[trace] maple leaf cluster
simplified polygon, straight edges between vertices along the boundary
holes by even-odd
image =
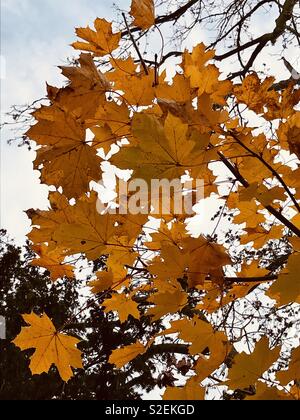
[[[121,369],[138,356],[148,354],[156,341],[170,334],[188,345],[188,353],[194,357],[193,375],[183,388],[167,388],[165,399],[203,399],[206,391],[200,384],[228,360],[234,347],[223,325],[216,326],[211,315],[244,297],[256,286],[269,283],[271,273],[254,261],[249,265],[247,261],[237,268],[222,238],[200,236],[196,238],[189,234],[186,225],[189,215],[139,214],[135,215],[99,214],[97,208],[98,194],[91,189],[92,181],[97,182],[102,178],[102,163],[107,160],[118,169],[133,171],[132,177],[143,179],[150,185],[152,179],[176,179],[188,174],[193,179],[205,179],[205,197],[214,196],[223,201],[225,208],[234,215],[231,223],[243,226],[239,241],[240,245],[252,244],[254,249],[261,249],[271,240],[287,237],[292,251],[285,269],[275,273],[275,281],[266,293],[281,306],[294,302],[300,304],[300,289],[298,271],[300,264],[300,192],[299,160],[294,159],[294,165],[285,164],[283,153],[300,158],[300,113],[295,108],[300,98],[300,91],[291,83],[283,92],[272,89],[274,78],[261,81],[255,73],[248,75],[238,86],[227,80],[222,80],[219,69],[213,64],[214,52],[200,43],[190,52],[186,50],[172,80],[167,79],[166,72],[136,62],[131,55],[119,59],[118,51],[122,38],[122,32],[114,32],[112,24],[103,19],[96,19],[94,28],[81,28],[76,31],[79,40],[73,44],[74,49],[82,51],[77,66],[60,67],[68,82],[64,88],[48,87],[49,104],[34,112],[36,123],[26,135],[38,145],[34,168],[40,171],[42,183],[51,187],[48,211],[32,210],[27,212],[33,226],[29,238],[37,255],[33,263],[49,270],[54,281],[65,276],[73,278],[76,267],[70,263],[70,257],[82,254],[89,262],[107,254],[107,271],[98,272],[90,283],[91,293],[106,298],[102,306],[125,323],[129,317],[138,318],[148,316],[153,323],[168,317],[171,326],[149,341],[114,350],[109,362]],[[30,367],[33,374],[46,373],[54,362],[63,380],[68,380],[72,374],[71,368],[81,368],[80,354],[76,347],[78,340],[57,331],[46,315],[40,317],[33,314],[23,317],[28,325],[14,342],[22,349],[36,348]],[[269,349],[269,339],[262,338],[251,355],[244,353],[235,356],[224,384],[233,389],[257,385],[256,400],[270,394],[282,398],[296,398],[298,390],[295,384],[287,394],[258,381],[280,356],[280,348]],[[275,123],[271,136],[230,116],[229,101],[244,105],[267,124]],[[131,11],[135,26],[145,30],[155,25],[155,10],[153,0],[133,1]],[[280,372],[277,377],[283,386],[299,378],[299,349],[293,352],[289,370]],[[221,164],[228,173],[231,186],[226,194],[219,186],[215,166]],[[102,70],[97,63],[98,57],[106,57],[111,66]],[[159,227],[155,229],[146,226],[150,217],[158,219]],[[113,155],[109,154],[112,145],[119,145],[120,151]],[[201,299],[192,304],[192,293],[200,293]]]

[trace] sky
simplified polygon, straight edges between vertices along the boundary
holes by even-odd
[[[1,108],[2,114],[14,104],[28,104],[37,99],[45,96],[45,82],[59,86],[63,81],[59,71],[56,66],[65,64],[66,57],[74,57],[74,50],[69,46],[75,40],[74,27],[92,25],[96,16],[104,16],[110,20],[114,15],[112,2],[95,0],[1,0]],[[1,228],[7,229],[9,233],[19,243],[23,243],[30,228],[30,223],[23,211],[32,208],[47,208],[47,188],[40,185],[38,173],[33,171],[32,164],[34,153],[29,151],[25,148],[19,148],[15,145],[7,146],[7,140],[11,135],[6,128],[1,134]],[[118,5],[128,9],[129,0],[118,0]]]
[[[5,113],[13,104],[28,104],[45,95],[45,81],[52,85],[60,86],[64,80],[56,66],[66,64],[66,58],[76,55],[70,45],[75,40],[74,27],[91,25],[96,17],[104,17],[108,20],[114,18],[113,1],[104,0],[1,0],[1,51],[0,56],[1,78],[1,112]],[[33,171],[34,152],[29,152],[26,147],[19,148],[15,145],[7,146],[7,139],[11,137],[11,133],[6,129],[0,132],[1,138],[1,176],[0,197],[1,205],[0,224],[18,244],[23,244],[30,229],[30,222],[24,211],[31,208],[47,209],[48,205],[48,189],[39,183],[39,173]],[[273,28],[275,22],[271,15],[260,14],[252,24],[252,30],[255,36]],[[187,41],[187,48],[200,42],[209,42],[209,34],[197,28]],[[276,74],[281,79],[288,78],[289,74],[277,56],[272,62],[271,73]],[[300,70],[300,64],[297,60],[300,55],[291,49],[287,49],[285,55],[294,66]],[[129,9],[130,0],[116,0],[117,5],[125,9]],[[268,64],[268,58],[264,55],[257,61],[257,69],[262,69],[263,62]],[[223,70],[229,74],[230,63],[225,63]],[[215,210],[210,202],[210,211]],[[147,398],[151,399],[154,394],[150,394]],[[278,54],[275,48],[273,53]],[[206,223],[203,218],[202,225]],[[215,203],[216,208],[220,205]],[[201,224],[197,223],[198,229]]]
[[[45,82],[58,86],[62,84],[64,80],[56,66],[66,63],[66,58],[76,55],[70,45],[75,40],[74,27],[91,25],[96,17],[104,17],[109,20],[115,16],[113,2],[96,0],[1,0],[1,108],[2,114],[14,104],[28,104],[45,95]],[[10,235],[19,243],[23,243],[26,235],[30,229],[30,223],[24,211],[30,208],[47,209],[48,189],[39,183],[39,173],[33,170],[32,164],[35,154],[24,148],[19,148],[15,145],[7,146],[7,139],[12,137],[6,128],[1,134],[1,227],[7,229]],[[253,23],[253,33],[258,34],[273,27],[274,20],[270,14],[266,20],[265,15],[259,15]],[[209,42],[209,35],[197,28],[191,35],[187,42],[188,47],[202,41]],[[290,77],[280,60],[275,60],[272,70],[283,78]],[[116,0],[119,7],[129,10],[130,0]],[[293,61],[295,54],[287,50],[286,57]],[[261,66],[266,57],[262,56],[257,65]],[[228,63],[223,69],[229,72]]]

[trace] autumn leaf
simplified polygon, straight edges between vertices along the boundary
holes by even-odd
[[[259,378],[269,369],[278,358],[280,353],[280,348],[275,348],[270,351],[268,338],[263,338],[257,344],[252,354],[241,353],[234,358],[234,365],[229,371],[229,376],[228,386],[232,389],[242,389],[247,387],[256,383]]]
[[[55,248],[57,244],[54,244],[53,236],[56,231],[60,227],[62,223],[71,223],[73,220],[74,211],[66,197],[58,192],[51,192],[49,195],[49,201],[51,208],[43,211],[31,209],[26,212],[27,216],[31,219],[33,228],[31,232],[28,235],[28,239],[32,241],[36,245],[48,242]]]
[[[93,118],[89,119],[87,122],[91,131],[94,135],[94,138],[92,143],[92,147],[97,150],[103,148],[105,153],[109,152],[112,144],[116,143],[129,136],[130,132],[129,129],[130,123],[128,107],[124,103],[118,104],[115,102],[98,102],[98,106],[94,115]]]
[[[277,186],[271,189],[266,188],[264,185],[260,185],[257,183],[253,183],[246,189],[241,192],[239,196],[241,201],[247,202],[251,202],[254,196],[258,201],[266,207],[273,203],[276,200],[281,201],[285,201],[287,197],[286,197],[284,189]]]
[[[120,140],[112,131],[109,126],[105,124],[106,125],[93,127],[92,126],[91,131],[95,136],[93,142],[93,146],[97,149],[103,149],[105,154],[109,153],[113,144]]]
[[[179,278],[183,277],[186,268],[188,264],[188,258],[177,246],[166,245],[162,247],[161,253],[161,257],[154,259],[149,268],[149,271],[154,275],[161,280],[176,280]]]
[[[290,118],[288,122],[289,126],[288,135],[288,142],[291,152],[295,154],[300,160],[300,143],[299,139],[300,133],[300,113],[299,111],[296,113]]]
[[[114,364],[119,369],[121,368],[130,362],[138,356],[143,354],[147,351],[148,347],[146,347],[142,344],[139,342],[138,342],[126,347],[117,349],[112,352],[112,354],[109,359],[109,363]]]
[[[194,378],[189,379],[184,387],[168,387],[165,392],[163,398],[166,401],[170,401],[174,400],[177,401],[200,400],[204,400],[206,391],[205,388],[200,386],[197,377],[192,377]]]
[[[86,130],[73,116],[65,112],[54,106],[50,107],[44,107],[35,112],[35,117],[39,122],[28,130],[27,136],[38,144],[37,157],[35,161],[35,169],[41,170],[41,179],[43,183],[56,186],[57,188],[62,187],[65,195],[69,198],[77,198],[88,191],[90,180],[99,181],[101,174],[101,159],[97,156],[97,152],[86,140]]]
[[[47,85],[48,106],[43,105],[32,114],[36,122],[24,136],[36,143],[34,169],[41,173],[41,182],[51,189],[48,210],[27,210],[33,226],[28,238],[37,257],[31,264],[49,270],[51,279],[76,276],[68,260],[84,260],[97,271],[88,283],[91,292],[102,297],[99,308],[126,328],[132,324],[150,322],[138,342],[113,350],[108,362],[120,369],[148,350],[157,337],[170,351],[161,357],[167,363],[165,399],[176,400],[205,399],[205,389],[199,385],[214,375],[217,382],[233,390],[248,388],[247,399],[298,399],[299,391],[297,380],[287,394],[262,382],[263,374],[278,360],[280,348],[270,349],[267,337],[260,340],[251,354],[236,354],[231,343],[240,344],[243,337],[236,334],[248,314],[247,305],[252,304],[253,292],[261,284],[265,295],[277,301],[277,306],[300,302],[298,272],[300,261],[299,228],[300,172],[299,163],[300,149],[299,90],[295,83],[279,90],[273,88],[275,78],[269,77],[262,81],[254,71],[245,75],[241,84],[236,78],[224,77],[213,61],[216,52],[199,43],[190,51],[171,52],[171,57],[183,57],[169,66],[169,53],[160,57],[140,56],[138,33],[142,35],[169,16],[163,14],[157,21],[154,0],[131,0],[132,31],[114,32],[112,24],[104,19],[95,19],[94,28],[78,28],[76,32],[79,39],[72,47],[85,52],[71,65],[60,67],[66,83],[62,88]],[[82,367],[76,339],[57,331],[48,317],[31,314],[23,317],[28,324],[14,342],[22,349],[36,349],[30,364],[33,373],[47,372],[54,363],[64,381],[72,377],[72,368]],[[122,192],[122,184],[117,185],[114,192],[143,210],[112,214],[96,193],[96,182],[111,175],[123,181],[130,177],[144,184],[145,190],[135,194],[132,188]],[[221,203],[212,218],[208,209],[192,219],[186,208],[175,208],[175,203],[183,200],[183,179],[191,179],[192,205],[197,204],[196,184],[201,179],[204,183],[204,197]],[[276,372],[282,365],[273,367],[282,386],[299,379],[299,350],[292,351],[288,370]],[[172,387],[175,376],[168,370],[176,366],[179,374],[187,368],[195,373],[183,386]],[[182,371],[172,348],[177,345],[186,352],[187,362]],[[196,236],[193,227],[206,216],[211,219],[204,228],[209,233]],[[278,277],[267,291],[266,284],[274,273]],[[228,380],[217,370],[227,365]],[[155,181],[159,189],[155,197],[151,194]],[[257,296],[254,306],[259,308],[263,298]],[[165,198],[173,208],[167,209],[161,203]],[[162,185],[171,187],[170,198]],[[250,110],[257,118],[247,119]],[[246,310],[238,310],[241,301]],[[286,268],[278,270],[287,261]]]
[[[66,112],[72,114],[76,119],[80,119],[82,123],[86,123],[90,119],[94,117],[95,113],[98,108],[100,103],[104,103],[106,99],[105,93],[111,89],[111,85],[109,81],[101,71],[97,69],[91,54],[86,54],[82,53],[78,59],[79,65],[78,67],[70,67],[64,66],[60,67],[63,75],[67,78],[69,82],[67,86],[61,89],[58,89],[47,86],[48,98],[60,108]]]
[[[269,271],[259,266],[257,261],[252,261],[251,264],[246,265],[245,263],[242,267],[242,269],[239,275],[242,278],[251,278],[259,277],[261,278],[268,275],[269,273]]]
[[[198,310],[204,310],[208,313],[211,314],[217,311],[222,305],[223,307],[223,297],[222,302],[219,301],[220,295],[220,289],[215,284],[209,283],[207,281],[206,285],[205,283],[201,285],[200,283],[199,287],[203,290],[205,285],[205,295],[202,297],[201,302],[197,307]],[[232,300],[234,300],[236,295],[232,294]]]
[[[192,287],[198,284],[203,284],[205,279],[209,276],[217,283],[223,278],[223,267],[231,264],[231,261],[223,246],[214,243],[202,237],[198,238],[192,238],[190,237],[183,240],[183,248],[188,255],[188,274],[190,286]]]
[[[245,229],[245,233],[241,238],[240,242],[242,243],[240,244],[247,244],[251,242],[253,242],[253,246],[258,249],[262,247],[270,241],[270,240],[275,239],[279,239],[282,235],[282,226],[278,226],[274,225],[268,230],[261,226],[258,226],[254,228],[247,228]]]
[[[69,255],[84,253],[91,260],[95,260],[103,254],[113,254],[113,252],[122,252],[125,256],[131,253],[128,237],[120,235],[120,228],[116,225],[118,217],[109,213],[103,214],[99,214],[97,208],[97,202],[98,198],[96,193],[92,193],[90,197],[82,197],[73,208],[72,214],[72,218],[69,223],[64,220],[54,234],[54,239],[58,246],[62,247],[67,250]]]
[[[205,356],[200,353],[199,358],[194,369],[196,373],[199,383],[203,381],[212,374],[223,364],[227,357],[230,351],[230,345],[219,345],[212,349],[215,351],[211,351],[211,355],[210,355],[209,359]]]
[[[300,400],[300,389],[298,385],[299,384],[296,384],[291,387],[289,392],[290,392],[291,397],[295,400]]]
[[[160,247],[166,245],[175,246],[179,246],[182,244],[182,240],[188,236],[187,233],[185,223],[178,221],[173,222],[171,227],[162,220],[160,226],[157,230],[158,231],[149,233],[153,241],[145,243],[145,244],[149,249],[154,250],[160,249]]]
[[[155,15],[154,0],[132,0],[131,9],[130,13],[134,20],[133,24],[145,30],[148,29],[155,24]]]
[[[114,283],[114,277],[112,272],[111,270],[107,272],[106,271],[102,271],[97,273],[97,280],[93,280],[88,283],[88,285],[91,289],[92,293],[97,294],[98,294],[107,290],[111,289]]]
[[[179,333],[179,338],[183,340],[188,343],[191,343],[189,352],[192,354],[198,354],[203,352],[207,347],[212,354],[222,352],[227,341],[225,334],[221,332],[216,332],[209,323],[195,317],[191,320],[185,319],[177,321],[172,322],[171,328],[165,331],[164,334],[168,334]]]
[[[23,319],[30,327],[23,327],[21,332],[13,342],[18,347],[22,350],[35,349],[34,355],[30,357],[30,369],[33,375],[36,374],[48,373],[48,372],[53,363],[57,368],[62,379],[66,382],[73,376],[72,367],[82,369],[81,352],[75,347],[81,340],[57,332],[53,324],[45,313],[40,317],[32,312],[30,315],[23,315]]]
[[[140,314],[138,308],[138,304],[132,300],[132,296],[127,296],[122,293],[113,294],[112,298],[108,299],[103,302],[103,306],[105,307],[105,313],[113,312],[117,312],[121,323],[123,323],[128,320],[129,315],[139,320]]]
[[[246,397],[246,400],[264,401],[281,400],[293,400],[293,398],[286,393],[279,390],[275,387],[270,387],[260,381],[257,383],[255,395]]]
[[[164,125],[154,116],[145,114],[136,114],[133,119],[132,126],[132,131],[133,135],[138,141],[138,145],[122,147],[121,151],[111,159],[111,163],[121,169],[133,169],[135,177],[143,179],[149,182],[152,179],[168,179],[172,180],[180,178],[187,170],[191,169],[193,174],[199,173],[205,164],[205,157],[204,150],[196,144],[195,140],[187,137],[188,126],[169,113]]]
[[[253,73],[246,77],[241,85],[234,88],[234,92],[237,98],[241,103],[245,103],[249,108],[257,113],[264,113],[264,106],[273,107],[278,101],[279,97],[278,93],[270,88],[274,82],[274,78],[272,77],[266,78],[264,82],[261,82],[257,74]]]
[[[229,80],[219,81],[220,73],[218,69],[215,65],[210,64],[206,66],[201,66],[197,62],[192,65],[191,61],[192,56],[185,55],[185,70],[187,75],[190,76],[191,86],[197,89],[198,96],[205,94],[211,95],[211,99],[216,103],[224,106],[226,102],[225,97],[231,92],[232,88],[232,84]],[[212,50],[204,53],[203,57],[213,57],[214,54]]]
[[[158,320],[162,317],[168,314],[172,314],[177,312],[181,310],[187,303],[187,295],[179,288],[178,288],[171,292],[167,292],[157,293],[152,297],[148,300],[156,306],[148,310],[147,313],[148,316],[151,316],[151,321],[153,322]]]
[[[62,249],[59,250],[58,248],[51,250],[45,245],[36,245],[31,248],[39,255],[39,258],[34,259],[31,263],[31,265],[46,268],[50,273],[50,277],[53,282],[57,280],[65,277],[70,279],[74,278],[74,267],[68,264],[64,263],[65,257]]]
[[[130,115],[128,108],[124,102],[118,104],[113,101],[101,103],[98,108],[95,115],[94,119],[90,121],[91,125],[94,126],[109,127],[113,136],[118,140],[120,140],[124,137],[126,137],[130,134],[129,130],[130,122],[129,114]]]
[[[170,85],[166,80],[166,73],[164,72],[160,77],[160,81],[159,85],[155,87],[156,97],[161,100],[171,101],[175,104],[183,104],[191,100],[194,95],[191,91],[190,81],[184,75],[180,74],[176,74],[173,79]]]
[[[292,381],[299,381],[300,377],[300,346],[296,347],[298,348],[293,349],[289,363],[289,366],[287,370],[281,371],[276,374],[276,376],[282,385],[286,386],[286,385]]]
[[[289,242],[290,242],[295,252],[300,252],[300,238],[296,237],[291,237],[290,239],[289,237]]]
[[[296,302],[300,303],[300,291],[299,274],[300,254],[295,254],[290,257],[286,269],[280,274],[278,278],[267,292],[267,295],[277,301],[278,305],[282,306],[291,302]]]
[[[76,33],[78,37],[84,40],[84,42],[79,41],[72,44],[73,48],[90,52],[93,52],[95,56],[101,57],[110,54],[118,48],[121,37],[121,33],[114,34],[112,31],[112,25],[104,19],[99,19],[99,18],[94,21],[95,31],[89,28],[91,27],[83,28],[77,28]]]
[[[246,223],[247,228],[256,228],[262,223],[266,220],[263,214],[259,213],[259,210],[257,205],[253,199],[251,202],[243,202],[239,203],[238,207],[240,211],[240,214],[236,216],[235,217],[234,219],[235,223],[240,224]]]
[[[153,83],[155,76],[154,70],[150,68],[146,71],[138,66],[131,57],[125,60],[119,59],[111,59],[111,65],[113,66],[114,70],[106,74],[108,78],[111,82],[115,91],[118,91],[126,103],[127,105],[146,106],[151,105],[155,98],[155,91]]]
[[[194,48],[191,54],[186,51],[184,55],[183,66],[186,76],[190,78],[191,87],[196,88],[202,83],[201,79],[202,77],[202,73],[205,69],[207,62],[214,58],[215,54],[213,50],[206,51],[206,46],[202,43],[201,43]]]
[[[300,99],[300,89],[295,89],[292,83],[287,88],[282,90],[279,92],[281,97],[279,102],[272,104],[268,104],[268,111],[265,115],[268,120],[281,119],[285,119],[294,114],[294,107],[299,103]]]

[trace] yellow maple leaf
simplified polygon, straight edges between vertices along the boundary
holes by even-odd
[[[44,211],[31,209],[26,212],[27,216],[32,220],[33,229],[28,235],[28,239],[32,241],[35,244],[40,244],[48,242],[55,248],[57,246],[53,242],[53,236],[56,230],[60,227],[62,223],[70,223],[73,219],[73,208],[71,207],[67,198],[58,192],[53,192],[49,194],[49,200],[51,209]]]
[[[290,149],[291,153],[295,153],[299,160],[300,158],[300,139],[299,141],[300,135],[300,113],[298,110],[288,121],[289,128],[288,133],[288,142]]]
[[[206,51],[206,46],[202,43],[201,43],[194,47],[191,54],[187,51],[184,53],[183,66],[186,76],[190,78],[191,87],[196,88],[202,83],[202,72],[205,68],[208,61],[214,58],[215,54],[213,50]]]
[[[102,147],[106,155],[110,151],[111,145],[120,141],[124,138],[127,138],[130,134],[129,125],[130,127],[129,111],[125,103],[118,104],[112,101],[99,103],[98,100],[98,106],[93,116],[85,122],[91,131],[95,136],[91,145],[98,151]]]
[[[267,292],[267,295],[276,300],[278,305],[282,306],[289,303],[294,302],[300,303],[300,286],[299,277],[300,257],[299,253],[290,256],[286,269],[280,274],[278,278]]]
[[[144,106],[151,105],[155,97],[155,89],[153,85],[155,75],[154,70],[150,68],[147,70],[147,74],[137,66],[132,58],[129,58],[125,60],[115,59],[110,61],[115,69],[115,70],[107,74],[108,79],[112,82],[115,90],[123,92],[122,97],[126,100],[127,104],[139,106]]]
[[[191,343],[189,352],[192,354],[198,354],[203,352],[207,347],[213,355],[215,353],[217,354],[221,352],[223,354],[225,344],[228,342],[224,333],[215,331],[214,330],[210,323],[204,321],[198,318],[194,317],[192,320],[186,319],[181,320],[172,322],[170,329],[166,330],[163,334],[172,334],[178,332],[179,334],[179,338],[183,340],[188,343]]]
[[[102,271],[97,273],[97,280],[93,280],[88,283],[88,285],[91,289],[92,293],[97,294],[98,294],[107,290],[111,289],[114,283],[114,277],[112,272],[111,270],[107,272],[106,271]]]
[[[240,271],[239,276],[243,278],[252,277],[261,277],[261,278],[268,275],[269,273],[269,271],[265,269],[258,266],[258,261],[255,261],[255,260],[250,263],[252,264],[244,264],[243,263],[241,273]],[[246,278],[245,281],[246,283]]]
[[[167,387],[163,397],[164,400],[169,401],[175,400],[176,401],[201,400],[205,400],[206,389],[200,386],[197,377],[193,377],[189,379],[184,387]]]
[[[160,77],[160,81],[159,85],[155,87],[156,96],[159,100],[163,100],[172,101],[176,104],[183,104],[191,100],[192,98],[190,82],[185,76],[180,74],[176,74],[172,81],[172,85],[165,81],[166,75],[165,71]]]
[[[268,112],[264,115],[268,120],[281,119],[287,119],[290,115],[294,113],[294,107],[299,103],[300,99],[300,89],[295,89],[295,88],[292,82],[287,88],[282,90],[279,92],[281,96],[279,103],[269,104],[268,107]]]
[[[74,278],[74,267],[68,264],[64,263],[65,257],[64,253],[62,249],[56,248],[53,250],[49,249],[49,247],[45,245],[36,245],[31,248],[39,255],[39,258],[34,259],[31,263],[31,265],[46,268],[50,273],[50,277],[52,281],[66,277],[70,279]]]
[[[123,101],[120,105],[115,102],[111,101],[109,102],[105,102],[100,104],[96,112],[94,119],[87,122],[92,126],[99,126],[104,127],[108,126],[111,131],[111,135],[113,135],[116,140],[120,140],[124,137],[128,137],[130,133],[129,128],[130,125],[129,110],[126,104]],[[93,145],[96,146],[96,140]]]
[[[187,294],[182,291],[182,290],[178,287],[171,292],[164,292],[160,293],[160,292],[156,293],[153,297],[149,298],[149,301],[155,305],[155,307],[148,310],[147,315],[151,316],[151,322],[156,321],[168,314],[172,314],[177,312],[181,310],[187,303]]]
[[[148,29],[155,24],[155,13],[154,0],[132,0],[131,9],[130,13],[134,20],[133,24],[138,27],[145,30]]]
[[[275,387],[270,387],[260,381],[259,380],[256,387],[256,391],[255,395],[246,397],[246,400],[259,400],[263,401],[282,400],[293,400],[293,398],[288,394],[283,392],[279,390]]]
[[[130,315],[138,320],[140,318],[140,314],[138,308],[138,304],[132,300],[132,296],[128,296],[123,293],[115,293],[111,298],[104,301],[103,304],[106,313],[113,312],[117,312],[121,323],[125,323]]]
[[[71,45],[76,49],[86,51],[93,52],[95,56],[99,56],[101,57],[110,54],[118,48],[121,37],[121,32],[113,34],[112,29],[112,24],[108,22],[104,19],[97,18],[94,23],[95,31],[89,27],[85,28],[77,28],[76,31],[77,36],[86,42],[77,41]]]
[[[222,306],[223,301],[222,299],[220,303],[220,296],[222,296],[222,294],[219,287],[214,284],[209,283],[207,282],[208,283],[198,285],[202,289],[203,289],[207,290],[206,295],[202,297],[201,302],[198,306],[197,304],[197,309],[201,310],[205,310],[206,312],[210,314],[216,311]]]
[[[23,327],[21,332],[13,342],[18,347],[22,350],[35,349],[33,356],[31,356],[30,369],[33,374],[47,373],[53,364],[56,366],[62,379],[66,382],[73,376],[72,368],[82,368],[81,353],[76,347],[80,340],[57,332],[51,320],[44,314],[40,317],[32,312],[30,315],[23,315],[24,320],[30,327]]]
[[[67,87],[60,89],[56,89],[48,86],[48,97],[52,103],[56,103],[61,108],[75,116],[76,119],[80,119],[84,123],[89,119],[94,117],[96,111],[99,106],[99,103],[104,102],[106,99],[105,93],[111,89],[111,85],[109,81],[101,71],[97,69],[91,54],[82,53],[78,59],[79,65],[78,67],[70,66],[72,67],[61,66],[62,73],[70,82]]]
[[[127,255],[131,256],[130,243],[132,247],[135,242],[128,240],[126,236],[122,236],[119,228],[116,224],[118,217],[109,213],[103,214],[99,214],[97,208],[98,195],[94,192],[88,197],[82,197],[72,209],[72,217],[70,221],[63,221],[54,233],[53,237],[57,245],[67,250],[68,255],[72,255],[84,252],[89,260],[94,261],[102,255],[108,254],[113,255],[114,251],[118,253],[122,252],[125,259]]]
[[[256,248],[260,248],[264,246],[269,240],[281,238],[282,234],[282,226],[274,225],[273,225],[269,231],[262,227],[263,226],[258,226],[254,228],[245,228],[246,234],[241,237],[241,244],[247,244],[251,242],[253,242],[253,246]]]
[[[252,354],[249,355],[245,353],[238,354],[234,359],[234,365],[229,371],[229,379],[228,386],[232,389],[242,389],[255,384],[260,377],[269,369],[278,358],[280,353],[280,348],[269,349],[269,343],[267,338],[262,338],[256,346]]]
[[[290,392],[291,395],[294,400],[300,400],[300,389],[299,384],[296,384],[292,386],[289,392]]]
[[[149,271],[158,278],[165,281],[170,280],[175,280],[183,277],[184,272],[187,265],[188,258],[177,246],[171,245],[166,244],[161,247],[161,257],[156,257],[149,267]]]
[[[194,139],[190,139],[187,135],[188,125],[181,122],[182,121],[171,114],[168,114],[164,126],[156,116],[143,113],[139,113],[134,115],[132,123],[132,133],[138,142],[128,146],[122,147],[121,151],[111,159],[111,163],[122,169],[129,169],[134,170],[134,174],[136,178],[144,179],[149,182],[154,179],[179,179],[189,169],[200,171],[199,168],[205,168],[207,164],[206,158],[210,161],[210,156],[205,154],[203,149],[199,148]]]
[[[165,245],[169,245],[180,246],[183,239],[187,237],[186,224],[180,221],[175,221],[170,228],[168,224],[162,221],[159,228],[157,232],[151,233],[150,234],[152,241],[144,244],[150,249],[153,250],[158,250],[161,246]]]
[[[281,201],[285,201],[287,197],[286,197],[284,189],[278,186],[273,188],[266,188],[264,184],[259,185],[258,183],[252,183],[248,188],[243,190],[240,194],[240,201],[250,202],[254,197],[262,204],[266,207],[273,203],[274,200]]]
[[[141,342],[137,342],[129,346],[117,349],[112,352],[112,354],[109,359],[109,363],[114,364],[119,369],[121,368],[130,362],[138,356],[143,354],[147,351],[148,347],[149,346],[145,347]]]
[[[122,139],[113,133],[109,126],[105,124],[104,126],[99,126],[93,127],[92,126],[91,131],[95,136],[93,142],[93,146],[97,149],[103,148],[105,154],[109,153],[112,145],[118,141]]]
[[[290,236],[289,241],[291,244],[295,252],[300,252],[300,238],[298,237],[291,237]]]
[[[297,347],[297,348],[292,351],[291,358],[289,362],[289,366],[287,370],[278,372],[276,375],[281,384],[281,385],[285,386],[292,381],[299,381],[300,379],[300,346]]]
[[[240,210],[240,214],[236,216],[235,217],[234,219],[235,223],[240,224],[246,223],[247,228],[256,228],[262,223],[266,220],[263,214],[259,213],[259,209],[255,201],[253,200],[250,202],[240,202],[238,205],[238,209]]]
[[[274,82],[274,78],[270,77],[266,78],[262,84],[259,78],[256,73],[252,73],[245,78],[242,84],[234,88],[234,92],[239,102],[244,103],[252,110],[258,113],[264,113],[264,106],[268,106],[275,107],[279,101],[279,94],[275,91],[270,88]]]
[[[37,151],[37,157],[35,161],[35,168],[41,171],[41,179],[43,183],[63,188],[64,194],[69,198],[77,198],[88,191],[90,180],[99,181],[101,174],[101,159],[97,156],[97,152],[86,140],[86,129],[74,117],[55,106],[43,107],[34,113],[35,118],[38,120],[37,124],[30,128],[26,135],[36,142],[39,147]]]
[[[215,347],[213,352],[208,360],[206,356],[199,354],[199,358],[194,369],[197,375],[197,379],[200,383],[203,381],[215,372],[222,364],[225,360],[229,353],[230,346],[226,346],[222,344],[216,348]]]
[[[189,237],[183,240],[183,250],[188,254],[188,271],[189,285],[192,287],[198,284],[203,284],[207,276],[210,276],[217,284],[223,277],[223,267],[231,264],[231,260],[223,246],[216,244],[203,237],[197,238],[198,239]]]

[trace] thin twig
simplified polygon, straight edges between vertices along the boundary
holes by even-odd
[[[144,60],[140,51],[138,47],[131,31],[128,24],[125,13],[122,13],[122,15],[124,19],[128,32],[128,33],[136,51],[139,57],[140,61],[142,65],[146,75],[149,75],[149,72]]]

